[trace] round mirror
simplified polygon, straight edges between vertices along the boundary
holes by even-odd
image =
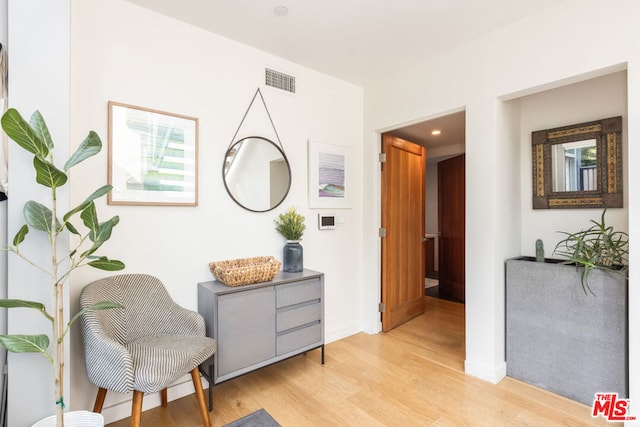
[[[284,153],[280,147],[271,141],[262,137],[252,136],[237,141],[229,148],[225,156],[223,168],[223,180],[227,191],[234,201],[247,210],[258,212],[265,212],[273,209],[282,203],[290,188],[291,180],[291,173],[288,161]]]

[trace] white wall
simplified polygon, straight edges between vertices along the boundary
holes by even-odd
[[[97,204],[99,215],[106,218],[119,214],[120,222],[103,252],[127,263],[126,272],[146,272],[159,276],[177,302],[191,309],[197,309],[197,283],[213,279],[207,267],[209,261],[272,254],[281,260],[284,241],[275,231],[273,219],[292,204],[307,218],[307,230],[303,239],[305,267],[325,272],[326,339],[330,342],[361,330],[362,260],[359,252],[362,242],[360,223],[362,182],[361,178],[363,95],[360,88],[122,1],[77,0],[72,2],[71,51],[71,144],[74,149],[90,129],[95,129],[107,144],[107,101],[111,100],[200,118],[199,157],[199,207],[167,207],[111,206],[102,201]],[[276,211],[259,214],[242,210],[226,193],[221,176],[224,154],[258,86],[262,86],[265,65],[296,76],[297,94],[291,95],[275,89],[261,87],[264,97],[291,165],[293,179],[290,194]],[[310,138],[352,147],[353,208],[335,212],[344,218],[344,224],[331,231],[318,231],[316,217],[320,210],[307,208],[307,142]],[[107,180],[107,150],[73,170],[71,203],[78,203]],[[95,390],[86,380],[77,330],[73,330],[72,365],[72,408],[91,408]],[[92,270],[82,270],[73,276],[71,286],[71,305],[76,306],[80,290],[88,282],[107,274]],[[129,416],[130,404],[109,408],[130,396],[107,395],[105,415],[109,419]],[[254,121],[249,119],[238,138],[256,132]],[[265,114],[261,102],[256,100],[251,114]],[[274,139],[272,131],[262,129],[270,139]],[[147,402],[158,402],[152,396]]]
[[[542,239],[545,247],[545,256],[551,257],[556,244],[564,237],[556,231],[575,232],[590,226],[590,219],[599,220],[602,209],[581,209],[568,211],[551,209],[539,210],[532,209],[532,174],[523,173],[532,168],[531,132],[539,130],[575,124],[617,116],[623,116],[623,159],[628,159],[627,110],[627,93],[626,72],[622,71],[602,77],[588,80],[520,98],[520,140],[522,155],[520,159],[520,167],[523,172],[520,191],[522,219],[521,238],[521,255],[535,256],[535,242],[538,238]],[[606,222],[617,230],[628,232],[628,209],[607,209]],[[623,167],[623,183],[629,183],[628,165],[625,160]],[[628,186],[624,185],[624,199],[625,207],[629,199]]]
[[[8,0],[0,0],[0,43],[6,50],[8,37],[7,22],[7,12]],[[7,294],[7,252],[0,252],[0,298],[6,298]],[[7,212],[8,202],[0,202],[0,247],[5,247],[7,243]],[[7,330],[7,322],[6,311],[0,314],[0,334],[6,334]],[[6,359],[6,351],[0,348],[0,379],[3,376]],[[0,382],[0,396],[4,395],[4,384]],[[2,142],[0,142],[0,150],[2,150]],[[1,154],[0,159],[5,158]],[[3,96],[0,93],[0,98]]]
[[[636,23],[640,10],[640,3],[633,0],[598,1],[567,0],[546,10],[444,53],[415,67],[403,69],[386,80],[365,88],[364,201],[364,263],[372,267],[364,272],[367,293],[363,301],[368,330],[375,333],[380,327],[375,307],[379,299],[380,250],[375,231],[378,227],[380,203],[379,170],[375,164],[380,142],[379,132],[425,117],[464,106],[466,110],[466,178],[467,185],[466,300],[466,372],[496,383],[504,376],[504,260],[519,253],[532,237],[522,232],[530,215],[523,213],[523,200],[530,199],[529,187],[523,182],[530,173],[530,160],[520,145],[522,132],[527,132],[519,122],[518,103],[506,102],[526,95],[626,69],[628,80],[627,106],[629,119],[626,128],[628,140],[632,141],[640,136],[640,44],[640,28]],[[637,277],[632,267],[630,282],[630,382],[632,399],[640,400],[640,296]],[[640,237],[640,196],[637,190],[640,170],[629,170],[625,184],[629,193],[626,211],[631,242]],[[630,142],[626,164],[636,164],[640,159],[640,151]],[[585,212],[571,211],[547,214],[583,220]],[[638,252],[631,252],[630,264],[640,263]],[[565,111],[562,122],[570,117]],[[549,228],[554,232],[557,222]]]
[[[16,108],[28,119],[34,110],[39,109],[45,119],[56,146],[55,155],[58,162],[68,159],[69,81],[69,0],[9,0],[8,7],[9,78],[9,106]],[[9,353],[8,362],[9,367],[8,426],[24,426],[55,412],[55,400],[53,390],[53,368],[42,355],[34,353],[20,354]],[[49,205],[50,193],[46,188],[35,183],[32,155],[10,142],[8,149],[9,177],[11,189],[8,207],[8,235],[13,236],[24,223],[22,208],[25,202],[32,199]],[[42,301],[51,309],[53,289],[48,277],[14,255],[8,257],[8,298]],[[8,311],[8,333],[13,334],[26,334],[51,333],[50,323],[34,310],[15,309]],[[50,265],[48,243],[43,233],[32,231],[21,246],[21,251],[30,255],[34,261],[43,266]],[[58,194],[58,205],[62,211],[68,209],[68,190],[62,189]],[[65,375],[65,390],[69,391],[69,379]],[[69,393],[65,393],[65,403],[69,398]]]
[[[7,19],[8,9],[7,11],[8,4],[8,0],[0,0],[0,24],[1,22],[0,31],[0,43],[6,46],[8,38],[8,23]]]

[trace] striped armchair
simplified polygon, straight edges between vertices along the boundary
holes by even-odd
[[[145,274],[124,274],[93,281],[82,290],[80,300],[81,310],[105,299],[122,304],[125,309],[113,309],[85,312],[80,319],[84,345],[86,369],[90,381],[99,388],[94,407],[94,412],[101,412],[107,390],[123,393],[133,392],[131,426],[139,426],[142,414],[142,400],[145,393],[161,392],[162,407],[167,405],[167,387],[187,373],[191,374],[204,426],[210,427],[209,413],[205,404],[198,366],[216,352],[216,343],[214,339],[206,337],[204,321],[198,313],[182,308],[174,302],[159,279]]]

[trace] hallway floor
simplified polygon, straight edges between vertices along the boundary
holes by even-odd
[[[457,299],[440,292],[439,287],[437,284],[438,278],[438,271],[433,271],[426,274],[425,283],[425,296],[429,296],[435,298],[441,299],[458,303],[465,304]]]

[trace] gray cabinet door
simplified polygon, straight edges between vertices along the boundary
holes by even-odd
[[[273,287],[267,287],[244,292],[238,292],[219,296],[218,301],[218,376],[222,376],[232,372],[272,358],[276,356],[275,341],[275,291]]]

